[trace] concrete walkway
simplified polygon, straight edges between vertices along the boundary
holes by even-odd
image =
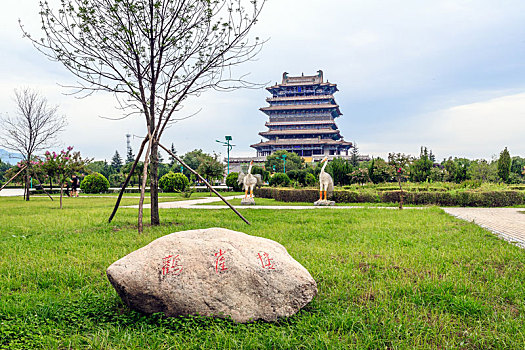
[[[6,188],[1,191],[0,192],[0,197],[17,196],[23,196],[24,192],[24,189],[16,189]]]
[[[222,201],[219,197],[209,197],[208,198],[204,198],[192,200],[159,203],[159,209],[174,209],[178,208],[191,209],[230,209]],[[369,208],[392,209],[397,209],[397,207],[383,207],[373,206],[369,207],[363,206],[317,206],[311,205],[307,206],[289,205],[290,206],[282,205],[251,205],[238,206],[238,205],[233,208],[240,209],[271,209],[284,210],[291,209],[289,210],[322,209],[348,209]],[[239,199],[244,198],[243,195],[224,197],[228,201],[235,199]],[[405,207],[405,209],[423,209],[423,207]],[[216,202],[222,203],[217,205],[201,205],[204,204],[213,203]],[[123,207],[126,208],[138,208],[138,205],[136,205]],[[150,204],[145,204],[143,208],[150,208]]]
[[[447,213],[456,217],[476,224],[492,232],[506,240],[519,246],[525,249],[525,213],[525,208],[441,208]]]

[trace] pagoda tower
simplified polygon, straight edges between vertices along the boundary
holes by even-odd
[[[303,157],[316,158],[332,155],[337,156],[348,156],[348,150],[352,147],[352,143],[344,140],[334,120],[342,114],[333,96],[338,90],[336,84],[323,81],[323,72],[319,70],[317,75],[292,77],[285,72],[282,78],[282,83],[266,88],[273,96],[266,99],[270,106],[259,109],[270,118],[265,125],[269,129],[258,134],[268,140],[250,146],[257,150],[257,156],[267,156],[279,150],[294,152]]]

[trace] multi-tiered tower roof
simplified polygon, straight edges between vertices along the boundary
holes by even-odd
[[[278,150],[285,150],[296,153],[301,156],[308,157],[330,155],[347,155],[352,143],[344,141],[334,120],[342,115],[341,111],[335,101],[333,94],[338,91],[337,85],[323,81],[323,72],[319,70],[317,75],[307,76],[289,77],[287,72],[283,74],[282,83],[266,88],[272,95],[267,101],[270,106],[259,109],[270,118],[265,124],[269,129],[258,134],[269,140],[252,145],[257,151],[257,156],[267,156]]]

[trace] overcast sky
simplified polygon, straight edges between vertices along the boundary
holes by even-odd
[[[262,83],[280,82],[284,70],[292,75],[313,74],[321,68],[326,79],[338,85],[339,91],[335,96],[343,114],[336,122],[346,140],[356,142],[361,154],[384,157],[390,152],[402,152],[417,155],[421,145],[433,150],[439,160],[449,156],[489,159],[507,146],[512,155],[525,156],[525,1],[470,1],[288,0],[269,0],[252,34],[269,40],[256,60],[240,66],[239,71],[247,73],[252,81]],[[67,94],[69,90],[59,86],[73,82],[74,78],[58,63],[49,61],[22,38],[18,18],[33,33],[39,33],[38,0],[17,0],[4,3],[0,15],[0,113],[14,113],[13,89],[29,86],[38,90],[67,117],[69,125],[62,137],[63,146],[72,145],[86,156],[110,160],[116,149],[124,157],[126,150],[126,134],[144,135],[145,122],[138,116],[119,121],[106,120],[100,117],[119,117],[123,113],[116,109],[114,95],[102,93],[81,100]],[[225,152],[215,139],[223,140],[225,135],[232,135],[235,146],[232,156],[256,155],[249,146],[262,139],[257,133],[265,130],[266,116],[257,109],[266,105],[267,90],[259,89],[221,93],[211,92],[187,102],[181,116],[203,109],[194,117],[180,122],[165,132],[162,142],[168,145],[173,142],[179,154],[198,148],[208,152]],[[134,137],[132,145],[136,151],[140,140]]]

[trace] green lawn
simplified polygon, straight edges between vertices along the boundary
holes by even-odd
[[[0,349],[76,349],[80,348],[115,349],[274,348],[279,349],[411,349],[415,348],[492,349],[523,349],[525,342],[525,251],[501,240],[475,225],[452,218],[437,208],[404,211],[373,209],[307,211],[277,210],[242,211],[253,224],[249,227],[228,210],[161,210],[162,227],[146,227],[143,236],[136,233],[136,209],[121,209],[111,225],[106,222],[115,198],[94,198],[65,198],[63,211],[47,198],[34,198],[27,204],[19,198],[0,198]],[[292,256],[307,268],[318,283],[319,294],[313,302],[295,316],[277,323],[236,324],[226,320],[192,317],[164,319],[158,315],[148,316],[126,309],[105,277],[105,269],[116,260],[161,236],[176,231],[217,226],[224,227],[275,240],[283,244]],[[137,198],[123,198],[123,205],[136,204]]]

